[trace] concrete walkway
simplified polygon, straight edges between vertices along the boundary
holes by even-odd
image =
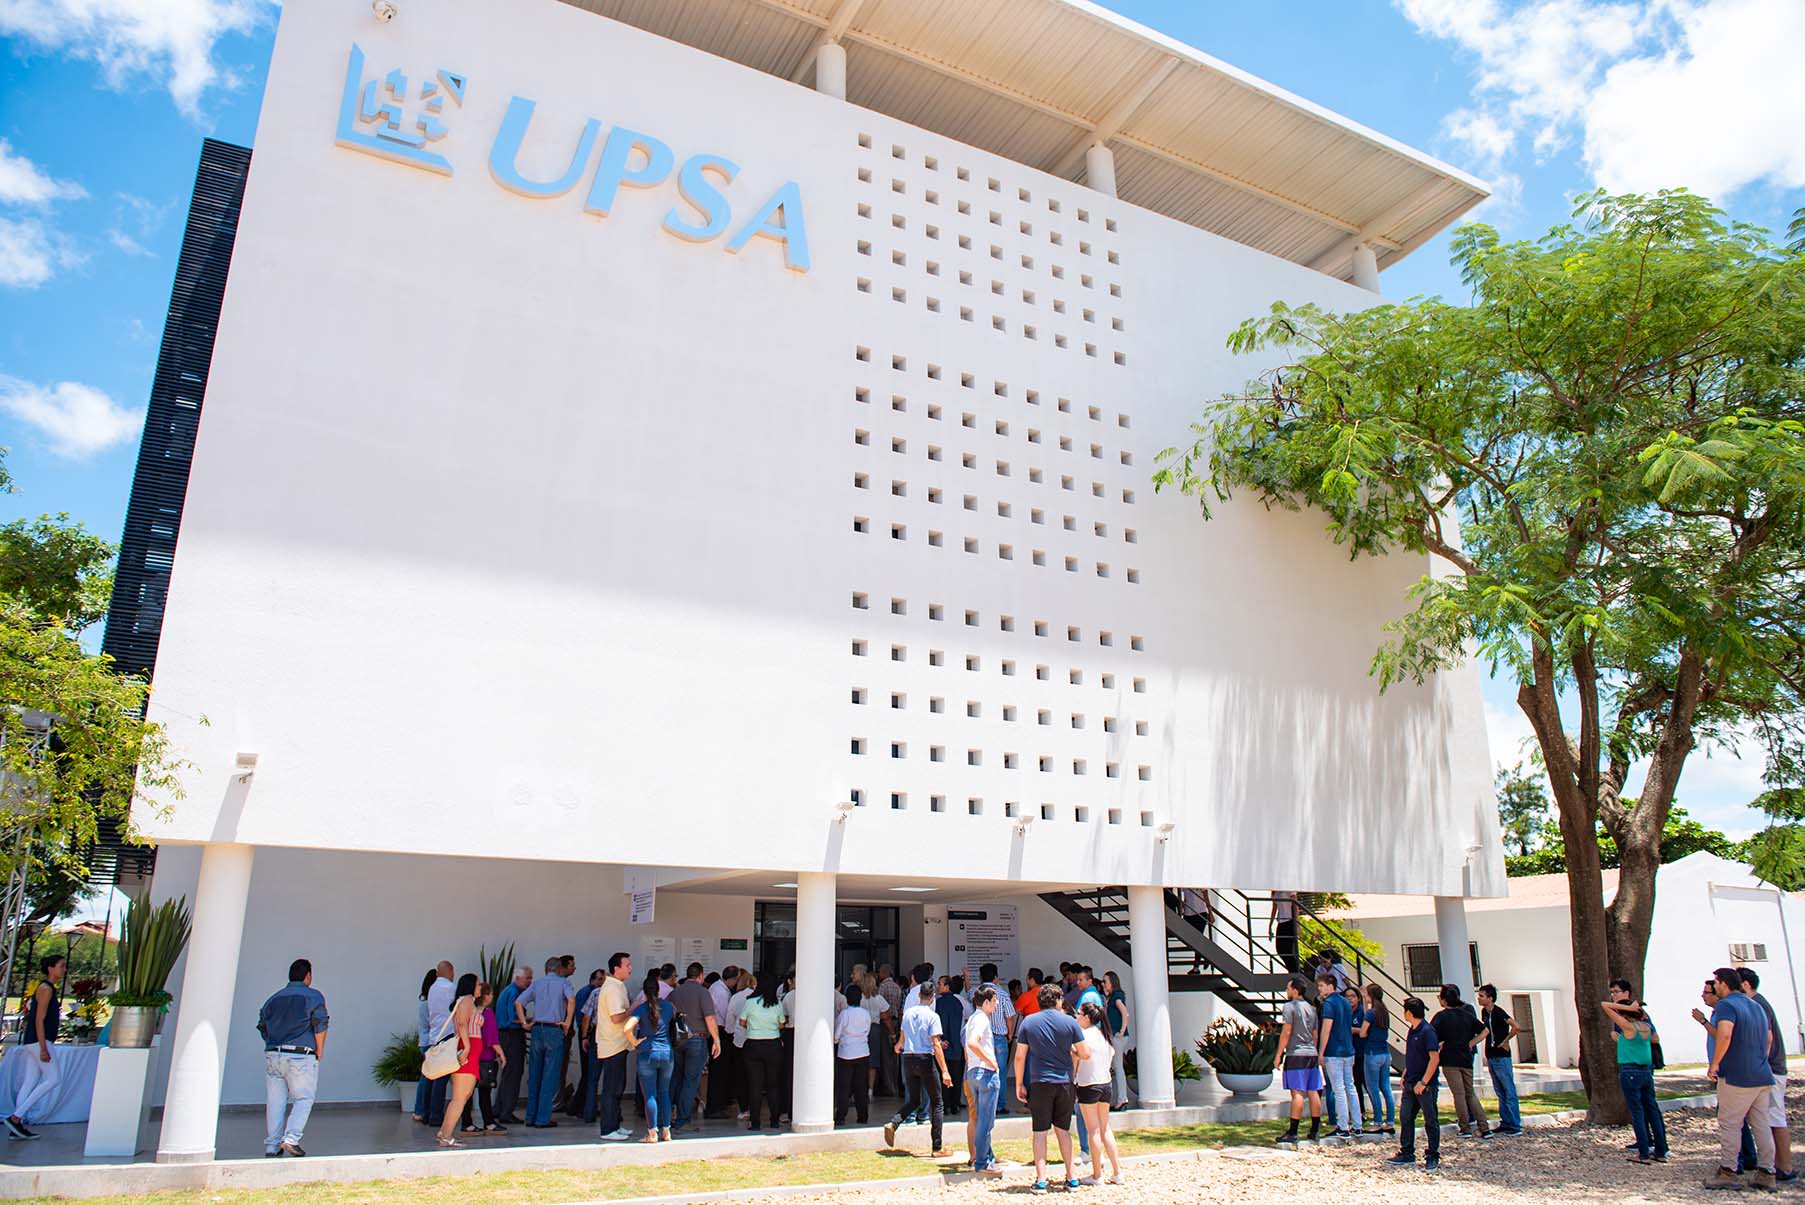
[[[433,1133],[391,1105],[318,1107],[306,1130],[307,1159],[262,1158],[262,1114],[237,1110],[221,1114],[218,1160],[197,1164],[155,1164],[156,1122],[147,1125],[144,1151],[135,1159],[85,1160],[81,1156],[85,1125],[44,1126],[42,1141],[0,1146],[0,1198],[77,1197],[200,1188],[258,1189],[314,1181],[338,1182],[544,1169],[594,1169],[705,1159],[873,1149],[882,1142],[878,1124],[821,1134],[747,1133],[740,1123],[712,1122],[695,1136],[666,1144],[598,1143],[593,1126],[563,1118],[558,1128],[547,1130],[512,1129],[503,1136],[469,1139],[469,1146],[451,1151],[437,1148]],[[1122,1129],[1263,1119],[1281,1116],[1286,1106],[1281,1092],[1246,1102],[1232,1100],[1213,1084],[1190,1091],[1204,1103],[1160,1111],[1131,1109],[1115,1115],[1115,1124]],[[995,1135],[1001,1139],[1027,1139],[1029,1118],[1018,1113],[997,1120]],[[898,1133],[898,1146],[927,1149],[929,1137],[926,1126],[909,1126]],[[948,1145],[963,1145],[963,1115],[948,1121]],[[874,1124],[888,1118],[873,1105]]]

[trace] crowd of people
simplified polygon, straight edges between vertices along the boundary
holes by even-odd
[[[1391,1164],[1415,1165],[1415,1129],[1420,1118],[1426,1136],[1425,1169],[1439,1168],[1441,1123],[1438,1108],[1439,1085],[1447,1086],[1461,1136],[1483,1139],[1522,1133],[1510,1044],[1520,1031],[1515,1019],[1497,1004],[1497,990],[1489,983],[1478,988],[1477,1010],[1463,1001],[1459,986],[1445,983],[1438,993],[1439,1010],[1431,1017],[1423,1000],[1411,995],[1402,999],[1402,1073],[1397,1094],[1392,1088],[1394,1018],[1381,983],[1353,984],[1336,952],[1328,949],[1317,956],[1314,979],[1295,973],[1287,981],[1274,1069],[1290,1096],[1289,1123],[1276,1141],[1283,1145],[1321,1138],[1325,1116],[1335,1137],[1351,1138],[1367,1134],[1398,1137],[1399,1145]],[[1498,1126],[1492,1126],[1475,1088],[1475,1060],[1482,1052],[1498,1098]],[[1306,1108],[1311,1121],[1307,1135],[1298,1134]]]

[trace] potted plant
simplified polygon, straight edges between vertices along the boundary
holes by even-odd
[[[99,997],[105,982],[98,977],[84,977],[69,982],[67,994],[75,1006],[69,1017],[69,1026],[74,1044],[93,1044],[106,1007]]]
[[[1201,1067],[1188,1053],[1174,1048],[1172,1052],[1172,1069],[1176,1103],[1183,1105],[1200,1103]]]
[[[192,913],[183,897],[151,907],[147,894],[131,898],[124,915],[117,949],[119,980],[116,990],[106,998],[113,1010],[108,1043],[116,1048],[144,1048],[150,1046],[172,997],[167,988],[168,980],[191,935]]]
[[[1257,1028],[1224,1016],[1213,1022],[1195,1045],[1200,1057],[1214,1070],[1221,1085],[1236,1096],[1256,1096],[1271,1085],[1279,1037],[1279,1030],[1269,1022]]]
[[[372,1068],[372,1078],[378,1085],[396,1088],[402,1111],[409,1111],[413,1106],[416,1087],[421,1075],[423,1055],[414,1032],[392,1034]]]

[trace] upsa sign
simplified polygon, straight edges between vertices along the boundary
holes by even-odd
[[[735,163],[717,154],[693,154],[677,166],[671,147],[655,137],[615,125],[603,140],[599,120],[587,119],[565,173],[553,180],[529,180],[518,169],[518,155],[537,105],[533,100],[514,95],[490,150],[489,169],[496,182],[522,196],[538,200],[561,196],[576,186],[589,168],[598,140],[603,144],[584,204],[584,211],[605,218],[611,213],[621,187],[650,188],[667,180],[676,168],[677,188],[684,204],[666,212],[661,226],[676,237],[705,243],[725,234],[732,223],[731,205],[723,190],[740,171]],[[337,127],[337,145],[448,176],[454,174],[451,161],[430,146],[448,135],[447,107],[463,107],[469,77],[441,68],[414,88],[408,76],[397,68],[380,77],[364,78],[365,53],[354,43],[349,59]],[[786,267],[806,273],[810,262],[799,187],[791,180],[782,185],[725,241],[725,251],[738,254],[754,238],[768,238],[782,245]]]

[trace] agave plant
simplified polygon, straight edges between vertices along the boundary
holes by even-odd
[[[499,993],[500,989],[511,979],[514,967],[515,944],[511,942],[499,949],[496,955],[492,957],[487,954],[486,945],[480,948],[477,966],[478,972],[489,986],[492,993]]]
[[[115,1007],[163,1007],[172,999],[167,989],[168,978],[190,938],[193,917],[185,896],[152,907],[147,894],[131,898],[125,912],[117,948],[119,984],[107,1001]]]

